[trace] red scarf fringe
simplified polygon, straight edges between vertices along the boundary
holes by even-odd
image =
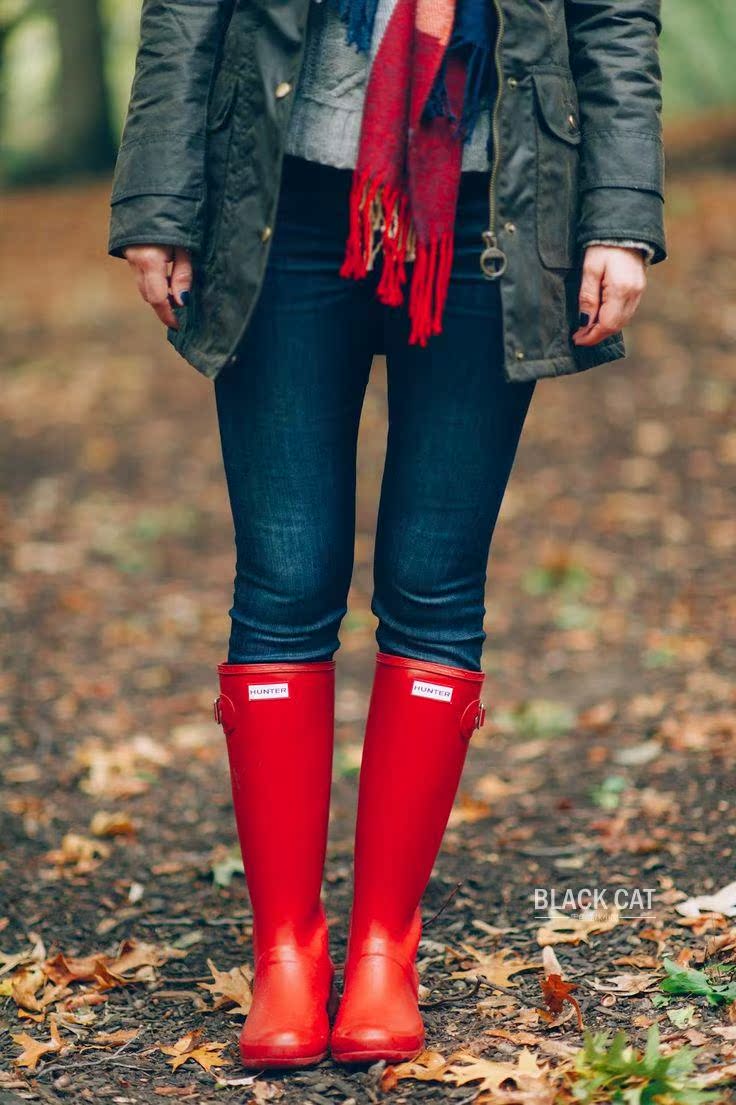
[[[345,278],[362,279],[373,269],[376,256],[382,253],[382,270],[377,289],[378,300],[389,306],[399,306],[404,302],[403,287],[407,280],[406,263],[413,260],[408,309],[411,326],[409,343],[425,347],[429,338],[441,332],[443,312],[448,290],[453,254],[453,234],[451,230],[426,242],[416,240],[406,194],[366,175],[355,173],[350,196],[349,229],[345,257],[339,273]]]

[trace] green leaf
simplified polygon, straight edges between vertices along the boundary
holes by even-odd
[[[659,985],[664,994],[694,994],[704,996],[710,1004],[715,1005],[736,1001],[736,982],[713,985],[704,972],[693,968],[683,967],[670,960],[665,958],[664,965],[667,976]]]
[[[685,1046],[667,1057],[660,1053],[659,1029],[656,1024],[650,1028],[643,1054],[627,1043],[624,1031],[619,1031],[612,1041],[607,1033],[587,1033],[581,1050],[576,1058],[571,1088],[573,1097],[584,1105],[597,1105],[604,1102],[614,1105],[671,1105],[698,1105],[705,1102],[715,1103],[716,1099],[713,1093],[702,1089],[691,1076],[694,1064],[694,1052]]]

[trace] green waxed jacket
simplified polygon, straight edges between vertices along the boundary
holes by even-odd
[[[571,373],[626,356],[621,332],[592,347],[575,347],[569,336],[576,327],[583,243],[596,238],[642,240],[654,246],[654,263],[666,257],[663,217],[664,164],[661,133],[661,76],[659,62],[660,0],[488,0],[496,5],[500,30],[495,57],[500,78],[494,113],[495,165],[489,176],[489,224],[479,228],[479,258],[486,229],[507,258],[501,281],[506,377],[513,382]],[[310,0],[143,0],[141,37],[132,92],[113,183],[109,251],[119,257],[126,245],[143,243],[187,246],[194,255],[194,281],[188,306],[175,308],[180,327],[167,337],[185,359],[210,378],[235,357],[260,289],[275,222],[286,133],[301,63]]]

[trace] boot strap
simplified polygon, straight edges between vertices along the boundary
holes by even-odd
[[[484,705],[480,699],[468,704],[461,717],[460,722],[460,734],[466,739],[470,739],[475,731],[483,726],[485,719],[485,709]]]
[[[221,693],[213,704],[214,719],[217,724],[221,725],[226,736],[228,736],[235,730],[236,724],[235,708],[231,700],[225,695]]]

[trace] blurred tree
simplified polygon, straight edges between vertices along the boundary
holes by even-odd
[[[99,0],[51,0],[51,10],[56,22],[60,55],[56,122],[49,159],[61,173],[98,171],[109,168],[114,162],[116,148],[111,121],[110,98],[105,74],[104,57],[104,33]]]
[[[0,119],[2,119],[7,77],[4,62],[7,42],[13,32],[27,16],[34,7],[32,0],[0,0]]]

